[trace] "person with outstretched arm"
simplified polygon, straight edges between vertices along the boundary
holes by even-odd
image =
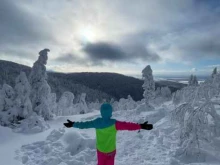
[[[114,161],[116,152],[116,135],[117,131],[126,130],[131,131],[143,129],[145,130],[149,130],[153,129],[153,125],[152,124],[148,124],[148,122],[144,122],[143,124],[139,124],[135,123],[120,121],[111,118],[112,116],[112,107],[109,103],[104,103],[103,105],[102,103],[100,110],[101,114],[101,118],[98,118],[91,121],[81,122],[73,122],[69,120],[67,120],[68,122],[63,124],[68,128],[72,128],[71,127],[82,129],[95,128],[96,130],[96,143],[97,153],[98,165],[114,165]]]

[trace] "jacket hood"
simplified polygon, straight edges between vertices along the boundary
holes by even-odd
[[[110,119],[112,116],[112,106],[110,104],[106,103],[105,103],[101,105],[101,109],[100,110],[102,118],[106,119]]]

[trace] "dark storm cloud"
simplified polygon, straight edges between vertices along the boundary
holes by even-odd
[[[56,63],[65,64],[70,64],[82,66],[97,66],[97,65],[101,66],[103,65],[102,61],[95,60],[91,60],[93,61],[86,59],[88,58],[83,58],[72,53],[64,53],[66,54],[62,54],[57,58],[53,60],[52,61]]]
[[[124,61],[130,61],[136,59],[141,59],[143,60],[152,62],[153,61],[158,61],[160,58],[156,53],[150,52],[147,48],[140,44],[141,45],[135,45],[135,44],[127,46],[125,45],[118,46],[110,43],[104,42],[101,42],[97,43],[90,43],[86,45],[83,49],[88,55],[90,59],[91,59],[94,61],[100,60],[100,61],[104,60],[113,61],[117,61],[119,62],[123,60]]]
[[[62,55],[54,60],[54,61],[59,62],[72,62],[76,60],[75,55],[71,54],[65,54],[63,55]]]
[[[72,53],[65,53],[67,54],[62,54],[57,58],[53,60],[54,62],[63,63],[67,63],[72,64],[70,63],[75,64],[86,64],[86,60],[82,58],[81,58],[78,56]]]
[[[112,61],[117,60],[115,61],[121,60],[126,58],[126,56],[122,49],[119,47],[115,45],[108,43],[100,42],[98,43],[89,43],[83,48],[83,52],[84,51],[88,54],[91,59],[98,60],[108,60]]]
[[[160,56],[155,52],[151,51],[147,48],[147,46],[142,45],[144,44],[136,44],[138,45],[133,44],[126,48],[127,51],[130,56],[131,59],[139,59],[145,62],[158,62],[160,60]]]

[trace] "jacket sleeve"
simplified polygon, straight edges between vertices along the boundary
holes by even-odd
[[[137,130],[141,129],[141,126],[140,125],[136,123],[126,122],[120,121],[116,121],[115,127],[116,125],[116,130],[129,130],[130,131]]]
[[[73,127],[76,128],[83,129],[94,128],[98,127],[97,126],[96,122],[97,123],[96,121],[98,119],[94,119],[96,120],[82,122],[74,122]]]

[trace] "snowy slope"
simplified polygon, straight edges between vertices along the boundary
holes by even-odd
[[[54,120],[49,122],[50,129],[42,133],[34,134],[23,134],[13,133],[9,128],[0,127],[0,146],[1,144],[0,154],[1,165],[21,165],[22,163],[26,165],[96,165],[95,133],[95,129],[87,129],[81,130],[73,128],[68,129],[63,127],[63,123],[68,119],[75,121],[91,120],[99,116],[99,111],[94,111],[94,112],[82,115],[78,115],[62,117],[58,117]],[[141,130],[140,132],[136,131],[133,132],[125,131],[118,132],[117,137],[117,146],[116,165],[164,165],[181,165],[185,164],[178,161],[174,156],[178,146],[178,132],[177,126],[170,120],[170,111],[173,107],[168,103],[160,107],[153,111],[146,112],[146,111],[141,112],[140,114],[133,110],[127,111],[120,111],[114,112],[113,117],[119,120],[123,120],[135,122],[142,122],[146,120],[154,124],[154,129],[151,131],[147,131]],[[216,151],[214,158],[207,163],[191,163],[191,165],[220,165],[218,157],[219,152]]]

